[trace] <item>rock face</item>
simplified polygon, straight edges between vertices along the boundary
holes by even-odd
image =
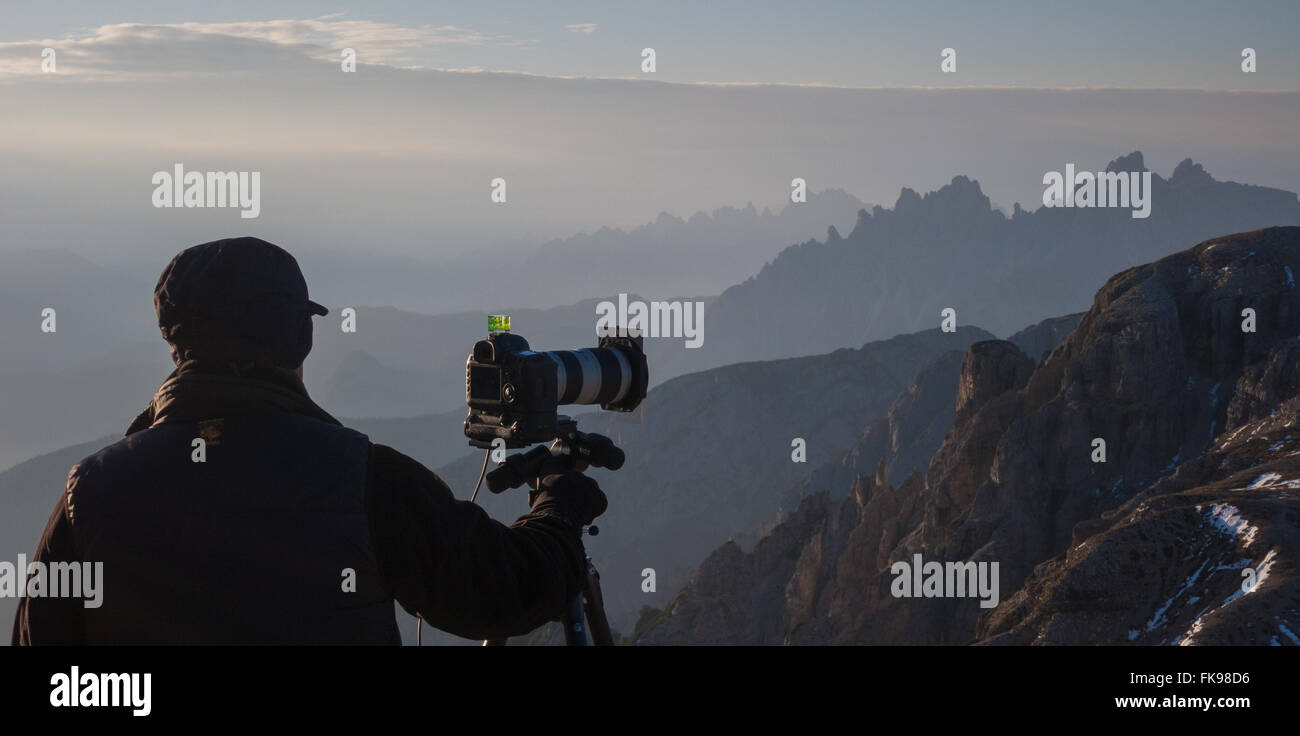
[[[1008,341],[1013,343],[1023,352],[1037,363],[1043,362],[1049,353],[1069,335],[1085,314],[1081,312],[1076,314],[1046,319],[1032,326],[1025,328],[1009,337]]]
[[[1296,523],[1300,490],[1300,432],[1296,432],[1297,404],[1294,400],[1279,408],[1279,417],[1241,425],[1211,451],[1103,517],[1075,528],[1076,545],[1038,566],[1023,587],[978,626],[978,639],[993,644],[1059,644],[1120,643],[1171,645],[1232,644],[1300,645],[1300,585],[1296,583],[1295,564],[1300,538]]]
[[[884,472],[858,478],[847,500],[812,496],[750,554],[716,553],[663,613],[638,627],[641,641],[745,641],[757,643],[1093,643],[1300,643],[1295,575],[1300,484],[1299,370],[1300,294],[1293,275],[1300,270],[1300,228],[1272,228],[1215,239],[1110,278],[1070,336],[1027,376],[1027,357],[1005,342],[975,344],[962,363],[956,425],[935,455],[924,478],[917,472],[895,487]],[[999,563],[1000,603],[990,610],[968,597],[898,598],[891,594],[891,565],[919,554],[929,561]],[[730,629],[716,623],[722,606],[733,619],[767,623]],[[1241,591],[1245,567],[1253,569],[1254,587]],[[1242,331],[1245,309],[1253,310],[1254,331]]]
[[[829,491],[834,498],[846,494],[859,474],[873,475],[882,459],[887,466],[889,483],[900,484],[914,471],[924,472],[955,422],[960,380],[965,359],[983,359],[980,368],[988,367],[994,355],[1001,355],[1011,373],[1010,382],[996,393],[1015,385],[1022,385],[1032,367],[1019,358],[1014,350],[1001,341],[989,341],[970,357],[958,351],[946,352],[921,368],[905,390],[898,395],[886,414],[870,423],[848,453],[838,461],[818,468],[785,495],[783,508],[795,508],[804,497],[820,491]],[[1049,319],[1019,331],[1010,341],[1023,350],[1027,347],[1036,354],[1045,356],[1067,336],[1083,315],[1079,314]],[[991,391],[992,384],[986,384],[982,390]]]
[[[893,401],[886,412],[870,423],[847,453],[836,461],[822,465],[783,495],[782,508],[795,509],[804,497],[826,490],[834,497],[842,497],[848,493],[858,475],[875,473],[879,464],[884,461],[890,478],[900,482],[914,470],[924,470],[954,423],[955,394],[964,352],[953,350],[942,354],[923,366]]]
[[[996,340],[977,343],[971,347],[963,360],[957,394],[956,417],[959,422],[968,418],[992,399],[1010,390],[1022,387],[1027,381],[1034,368],[1034,361],[1029,358],[1014,344],[1007,341]]]

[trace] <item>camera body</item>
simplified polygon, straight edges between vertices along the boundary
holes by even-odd
[[[533,351],[524,337],[504,331],[497,331],[476,343],[466,362],[466,400],[469,412],[463,426],[470,445],[490,448],[495,439],[503,439],[507,448],[517,448],[552,440],[563,435],[573,420],[558,414],[558,407],[565,404],[599,404],[602,409],[629,412],[638,407],[646,393],[648,370],[641,336],[602,336],[597,348],[540,352]]]

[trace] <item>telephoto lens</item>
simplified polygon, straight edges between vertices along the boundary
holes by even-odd
[[[618,404],[628,398],[634,387],[634,374],[630,356],[621,348],[603,348],[560,350],[541,353],[556,363],[557,387],[557,401],[558,405],[575,404]]]
[[[648,383],[648,369],[641,336],[604,335],[596,348],[534,352],[523,337],[509,332],[509,315],[490,315],[490,336],[476,343],[466,363],[466,399],[469,410],[464,431],[473,446],[488,446],[496,439],[503,439],[510,448],[554,439],[562,429],[557,407],[568,404],[599,405],[602,409],[624,412],[634,411],[645,397]]]

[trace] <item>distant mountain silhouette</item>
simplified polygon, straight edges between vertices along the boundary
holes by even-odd
[[[1087,308],[1096,285],[1118,271],[1165,256],[1195,242],[1227,232],[1238,232],[1267,226],[1300,224],[1300,203],[1293,192],[1216,180],[1189,159],[1179,164],[1169,179],[1152,174],[1152,211],[1147,219],[1133,219],[1128,209],[1039,208],[1029,213],[1016,204],[1010,217],[993,208],[975,180],[956,175],[949,184],[924,196],[905,188],[892,209],[863,210],[851,234],[790,246],[755,276],[723,292],[705,315],[706,347],[684,355],[688,369],[701,369],[742,359],[764,359],[811,354],[938,325],[942,309],[955,308],[959,324],[976,324],[1004,336],[1026,324]],[[1111,162],[1106,170],[1145,171],[1142,154],[1135,152]]]
[[[806,202],[787,204],[777,212],[766,209],[759,211],[751,204],[743,208],[723,207],[708,214],[701,212],[685,219],[662,212],[653,222],[627,231],[607,228],[545,243],[519,267],[510,272],[523,277],[511,292],[518,295],[517,303],[532,306],[570,303],[555,287],[569,284],[576,292],[580,284],[600,285],[600,291],[588,289],[577,296],[588,297],[621,292],[642,294],[653,300],[691,294],[715,294],[742,278],[756,273],[787,246],[824,232],[829,227],[851,225],[863,204],[855,197],[839,189],[810,194]]]
[[[61,370],[157,337],[158,331],[154,319],[152,292],[158,274],[136,275],[119,273],[62,248],[24,249],[0,252],[0,380],[24,372]],[[54,308],[56,332],[42,333],[42,309]]]
[[[427,411],[432,404],[431,397],[449,393],[446,385],[438,385],[438,374],[432,371],[406,370],[386,367],[364,350],[354,350],[346,355],[324,383],[317,400],[327,402],[332,413],[356,416],[390,417],[417,416]]]
[[[93,438],[123,432],[135,414],[141,411],[173,367],[166,344],[158,337],[155,342],[134,344],[89,361],[70,361],[68,365],[57,370],[29,371],[0,377],[0,471],[24,460]]]
[[[1294,276],[1300,269],[1300,227],[1278,227],[1215,239],[1109,278],[1071,334],[1039,365],[1006,340],[976,343],[963,358],[957,385],[956,422],[924,474],[916,471],[895,485],[882,461],[875,474],[859,474],[842,502],[823,492],[809,497],[749,553],[730,543],[717,549],[664,611],[643,615],[636,634],[646,643],[1001,643],[1298,644],[1300,581],[1294,573],[1300,538],[1295,490],[1300,488],[1300,296]],[[891,596],[891,565],[918,555],[936,562],[1000,563],[1000,605],[983,610],[973,598],[902,598]],[[1242,311],[1256,310],[1256,332],[1242,331]],[[1095,437],[1107,441],[1105,462],[1095,461]],[[1251,568],[1258,587],[1244,588],[1242,570]]]
[[[433,314],[474,310],[497,312],[515,309],[556,307],[611,293],[637,293],[656,299],[695,294],[713,295],[757,271],[786,246],[825,233],[828,226],[850,227],[864,203],[840,189],[808,194],[808,202],[787,204],[776,211],[748,206],[720,208],[683,217],[663,212],[647,223],[629,229],[606,227],[532,245],[516,242],[480,249],[446,261],[428,262],[410,258],[380,257],[351,253],[326,253],[300,258],[314,293],[332,307],[334,301],[394,305],[404,310]]]

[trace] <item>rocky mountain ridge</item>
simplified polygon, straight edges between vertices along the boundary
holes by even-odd
[[[978,342],[963,358],[954,426],[928,467],[893,485],[883,462],[874,475],[858,474],[846,499],[813,494],[750,553],[728,544],[714,553],[663,612],[644,617],[636,632],[643,642],[850,643],[1224,643],[1294,643],[1286,632],[1298,631],[1293,570],[1297,554],[1298,421],[1300,295],[1293,277],[1300,268],[1300,227],[1277,227],[1219,238],[1111,277],[1068,338],[1038,366],[1009,341]],[[929,561],[999,564],[1001,600],[990,612],[968,597],[898,598],[891,593],[891,565],[918,555]],[[1253,570],[1254,588],[1241,590],[1244,568]],[[1246,309],[1253,310],[1254,331],[1243,331]]]
[[[1166,178],[1152,171],[1150,217],[1133,220],[1129,208],[1013,208],[1008,215],[995,208],[974,178],[955,176],[950,183],[924,195],[904,187],[893,207],[862,210],[850,234],[828,233],[827,239],[792,245],[751,278],[724,291],[706,314],[705,329],[712,336],[709,350],[681,356],[695,369],[709,367],[742,352],[749,360],[815,353],[932,326],[943,308],[955,309],[960,324],[976,324],[1002,337],[1041,319],[1077,312],[1089,306],[1095,287],[1117,272],[1151,261],[1213,236],[1275,225],[1300,225],[1300,202],[1292,192],[1214,179],[1202,166],[1187,158]],[[1105,171],[1147,172],[1141,151],[1111,160]],[[763,339],[774,331],[786,336],[779,344]]]

